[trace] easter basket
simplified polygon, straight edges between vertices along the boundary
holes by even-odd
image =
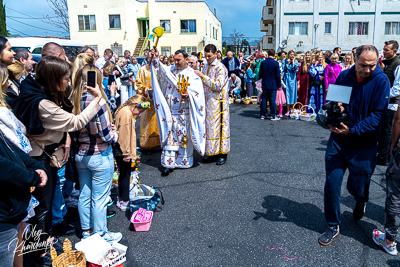
[[[234,98],[230,97],[229,98],[229,104],[233,104],[234,102]]]
[[[69,239],[67,238],[66,238],[63,243],[63,247],[64,253],[61,254],[57,256],[57,253],[54,247],[51,247],[50,252],[51,258],[53,262],[52,265],[54,267],[66,267],[70,266],[81,267],[86,267],[86,263],[85,254],[81,251],[76,250],[72,250],[72,245]]]
[[[243,104],[247,105],[251,103],[252,99],[250,98],[242,98],[242,100]]]
[[[317,116],[315,112],[314,108],[308,105],[303,105],[300,110],[300,112],[299,119],[305,121],[311,121],[315,120],[316,116]],[[309,108],[310,109],[312,110],[312,113],[308,113]]]
[[[290,114],[290,118],[295,119],[297,119],[297,121],[300,117],[301,112],[303,105],[302,103],[298,102],[294,104]],[[297,110],[296,107],[297,105],[301,105],[300,106]]]
[[[258,104],[257,97],[258,96],[252,96],[251,99],[251,103],[255,105]]]

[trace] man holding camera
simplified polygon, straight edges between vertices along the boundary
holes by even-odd
[[[339,234],[340,216],[340,203],[341,187],[345,170],[349,170],[347,185],[348,191],[354,196],[356,203],[353,213],[353,219],[358,222],[365,214],[366,201],[368,201],[370,181],[376,165],[376,154],[382,118],[386,112],[389,101],[390,81],[381,69],[377,68],[378,52],[373,45],[364,45],[357,48],[355,66],[341,73],[337,79],[335,84],[352,87],[349,105],[336,104],[344,112],[348,112],[348,120],[339,127],[330,127],[331,133],[327,146],[325,158],[326,180],[324,191],[324,198],[325,218],[329,227],[319,238],[319,244],[327,246]]]

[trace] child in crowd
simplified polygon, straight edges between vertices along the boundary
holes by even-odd
[[[246,85],[246,93],[247,97],[252,97],[253,95],[253,79],[255,78],[255,74],[253,73],[254,65],[255,64],[247,62],[245,65],[245,74],[244,81]]]
[[[285,93],[283,89],[285,88],[285,84],[283,82],[282,84],[282,88],[280,88],[277,90],[276,97],[276,103],[278,107],[279,105],[279,114],[276,116],[281,117],[282,117],[283,108],[283,104],[287,103],[286,102],[286,97]]]
[[[114,158],[116,159],[120,174],[118,182],[119,196],[118,195],[117,207],[124,211],[129,207],[129,191],[130,177],[132,170],[132,166],[136,160],[136,131],[135,124],[136,120],[135,117],[140,115],[146,108],[150,108],[150,103],[146,102],[146,98],[141,95],[135,95],[127,100],[115,113],[115,125],[119,134],[119,138],[118,143],[120,147],[121,155]]]

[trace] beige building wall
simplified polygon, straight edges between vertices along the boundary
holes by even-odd
[[[111,48],[116,44],[120,46],[120,51],[129,50],[133,53],[140,36],[140,30],[142,20],[137,20],[148,18],[150,30],[157,26],[160,26],[160,20],[170,20],[171,24],[171,33],[165,32],[159,42],[158,46],[161,52],[161,47],[168,48],[171,54],[182,47],[190,47],[189,52],[194,48],[198,52],[203,50],[205,45],[211,43],[217,46],[217,49],[222,50],[222,24],[211,11],[206,3],[202,1],[190,2],[157,2],[154,0],[149,0],[149,2],[142,2],[131,0],[110,1],[100,0],[68,0],[69,17],[70,25],[70,35],[72,40],[81,40],[87,45],[96,47],[101,55],[106,48]],[[96,30],[90,31],[79,31],[78,15],[95,15],[96,23]],[[181,33],[181,20],[196,20],[196,33]],[[121,29],[110,29],[109,24],[109,15],[120,15],[121,25]]]

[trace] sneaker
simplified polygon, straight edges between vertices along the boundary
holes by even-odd
[[[128,201],[126,202],[122,201],[118,201],[116,204],[117,207],[122,211],[126,211],[129,207],[130,202]]]
[[[353,211],[353,218],[356,222],[360,220],[364,217],[366,210],[366,203],[359,203],[357,202],[355,207]]]
[[[339,226],[332,226],[334,227],[329,227],[319,238],[318,240],[320,244],[326,246],[330,244],[337,235],[339,235]]]
[[[110,199],[111,200],[107,203],[107,207],[109,207],[113,205],[114,204],[114,200]]]
[[[287,111],[285,114],[285,116],[289,116],[290,115],[290,111]]]
[[[109,243],[119,242],[122,238],[122,234],[118,232],[115,233],[111,232],[106,232],[103,236],[102,235],[103,239]]]
[[[385,251],[391,255],[395,256],[398,254],[397,247],[397,243],[396,243],[392,245],[388,246],[385,239],[385,233],[382,232],[377,229],[376,228],[373,232],[372,237],[373,241],[379,246],[383,248]]]
[[[82,234],[82,240],[87,238],[91,236],[92,234],[85,231],[83,231]]]
[[[265,119],[265,116],[261,115],[260,119],[263,120]]]
[[[277,117],[282,118],[284,116],[282,114],[278,114]]]
[[[112,210],[107,209],[107,213],[106,217],[107,219],[115,216],[116,214],[116,212]]]
[[[281,119],[277,117],[273,117],[272,116],[271,121],[278,121]]]

